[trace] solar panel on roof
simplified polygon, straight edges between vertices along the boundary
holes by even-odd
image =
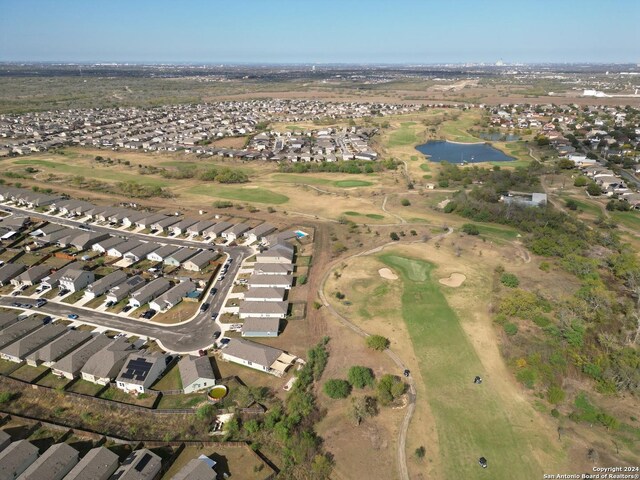
[[[141,472],[146,466],[152,458],[151,454],[145,453],[141,459],[135,467],[135,471]]]

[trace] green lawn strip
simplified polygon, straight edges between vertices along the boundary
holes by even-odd
[[[342,180],[333,182],[334,187],[345,188],[360,187],[373,185],[373,183],[368,181],[360,180]]]
[[[631,229],[635,229],[636,231],[640,231],[640,214],[636,212],[633,212],[611,212],[611,215],[615,221]]]
[[[598,217],[602,214],[602,209],[597,205],[590,201],[581,200],[569,195],[561,195],[561,197],[565,202],[570,199],[574,201],[577,205],[579,210],[581,210],[585,213]]]
[[[191,394],[162,395],[157,407],[159,409],[184,409],[193,408],[206,401],[205,394],[203,393],[195,393]]]
[[[492,478],[538,478],[543,474],[530,453],[531,445],[523,435],[527,426],[518,427],[511,424],[510,412],[505,412],[498,396],[492,390],[490,384],[474,385],[472,381],[475,375],[487,375],[475,351],[468,341],[457,316],[447,303],[435,280],[430,278],[434,266],[427,262],[388,253],[378,257],[387,265],[395,270],[403,279],[402,313],[414,346],[415,355],[420,359],[420,371],[428,393],[427,398],[436,421],[438,436],[437,441],[446,468],[446,478],[487,478],[486,473],[477,463],[479,457],[484,456],[488,459]],[[513,477],[513,466],[517,465],[518,477]]]
[[[334,181],[330,180],[316,177],[309,175],[297,174],[277,173],[272,175],[271,176],[270,180],[277,182],[295,183],[315,185],[327,185],[332,183]]]
[[[413,128],[412,128],[415,124],[415,122],[405,122],[401,123],[400,127],[392,132],[389,136],[387,143],[387,147],[391,148],[400,146],[413,145],[418,143],[418,138]]]
[[[171,369],[164,374],[162,378],[157,381],[151,388],[158,391],[162,391],[179,390],[183,388],[179,369],[176,363]]]
[[[426,172],[430,172],[431,170],[430,165],[426,163],[422,163],[421,165],[420,163],[420,169]]]
[[[257,203],[278,204],[286,203],[289,199],[287,196],[262,188],[253,188],[233,187],[219,186],[199,185],[189,189],[188,192],[194,194],[203,195],[211,197]]]
[[[94,168],[62,163],[55,161],[35,159],[14,160],[13,165],[22,165],[39,166],[62,173],[105,181],[123,182],[124,181],[134,181],[142,185],[157,186],[165,187],[170,183],[163,179],[148,175],[129,174],[105,168]]]
[[[479,228],[480,234],[489,237],[495,237],[502,240],[512,241],[518,239],[518,231],[514,229],[499,227],[493,225],[481,224],[476,223],[475,225]]]

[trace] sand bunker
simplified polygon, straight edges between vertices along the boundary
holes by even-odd
[[[390,280],[397,280],[398,276],[392,272],[389,268],[382,268],[377,271],[382,278]]]
[[[459,273],[453,273],[447,278],[438,279],[440,283],[446,286],[453,287],[455,288],[461,286],[466,279],[466,275]]]

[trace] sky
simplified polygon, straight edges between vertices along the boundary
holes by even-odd
[[[439,0],[209,0],[0,0],[0,61],[195,63],[225,64],[236,63],[405,63],[416,64],[482,62],[532,63],[541,62],[623,62],[640,63],[640,0]]]

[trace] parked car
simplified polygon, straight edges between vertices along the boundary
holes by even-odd
[[[60,289],[60,292],[59,290],[58,296],[63,296],[70,292],[69,291],[68,289]]]
[[[29,287],[28,285],[24,285],[20,287],[19,290],[20,291],[24,291]]]
[[[43,324],[46,325],[52,322],[53,320],[54,319],[50,316],[46,316],[43,320]]]
[[[131,310],[132,308],[131,304],[126,306],[121,310],[123,312],[127,312]]]
[[[483,468],[487,468],[487,461],[485,457],[480,457],[478,461],[479,465]]]
[[[16,296],[20,295],[21,292],[19,291],[15,291],[11,293],[12,296]]]
[[[226,344],[230,343],[231,339],[229,338],[223,338],[220,340],[220,344],[224,345],[228,345]]]
[[[108,301],[107,303],[106,301],[105,307],[108,308],[113,306],[117,302],[113,301]]]
[[[75,314],[68,314],[67,317],[69,319],[75,320],[79,318],[79,315]]]
[[[45,299],[38,299],[35,304],[36,307],[39,308],[47,304],[49,302]]]
[[[202,312],[206,311],[210,306],[210,303],[206,302],[201,305],[200,310]]]
[[[13,302],[12,305],[14,307],[18,307],[18,309],[21,305],[21,303],[17,302]]]
[[[216,331],[215,333],[214,331],[213,338],[217,340],[220,337],[221,333],[220,331]]]
[[[217,293],[217,288],[212,288],[210,292],[210,295],[213,296]]]
[[[403,374],[405,377],[409,377],[410,375],[410,370],[406,369],[405,369],[403,373]]]
[[[218,315],[218,313],[217,312],[213,312],[211,316],[211,317],[213,320],[217,319]]]

